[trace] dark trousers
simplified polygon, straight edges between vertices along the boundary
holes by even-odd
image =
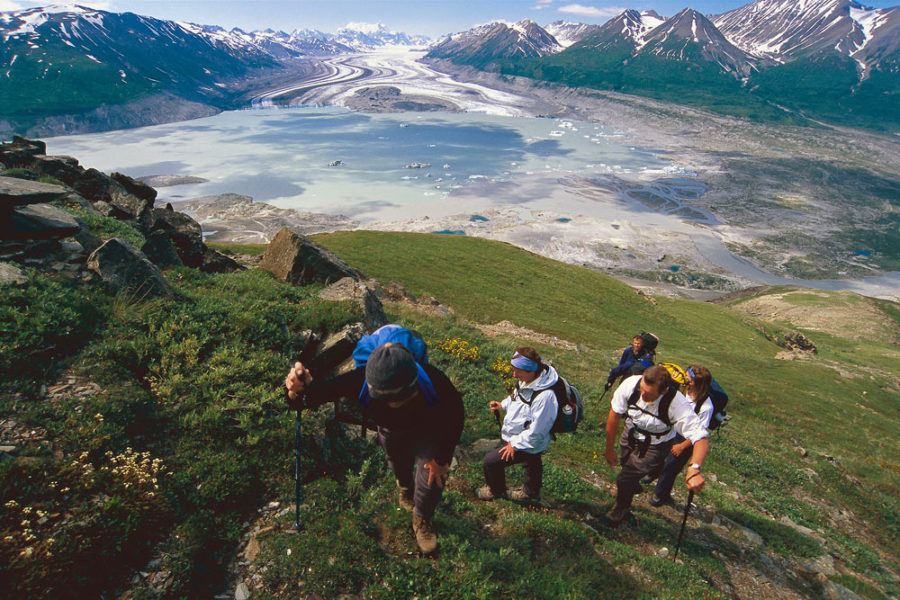
[[[516,450],[511,461],[503,460],[500,455],[500,449],[498,448],[486,454],[483,459],[483,470],[486,482],[494,496],[502,496],[506,494],[507,490],[505,478],[505,469],[515,464],[524,464],[523,490],[526,495],[536,497],[540,494],[542,483],[542,453],[533,454],[520,450]]]
[[[436,457],[436,444],[434,440],[425,438],[421,432],[378,428],[378,441],[386,453],[388,465],[400,486],[414,489],[413,501],[415,513],[422,518],[431,519],[441,498],[443,489],[436,482],[428,486],[429,471],[423,466]],[[415,477],[412,473],[415,464]]]
[[[678,475],[684,467],[689,461],[692,455],[692,448],[687,448],[677,457],[670,452],[666,458],[657,482],[655,490],[655,495],[662,499],[666,499],[670,497],[673,486]],[[683,442],[684,438],[677,434],[673,441],[673,445]]]
[[[619,450],[621,469],[616,479],[617,489],[616,509],[623,512],[630,507],[633,496],[642,490],[640,479],[646,475],[658,472],[671,450],[672,441],[648,445],[644,456],[640,456],[642,444],[638,441],[629,440],[627,427],[621,437]]]

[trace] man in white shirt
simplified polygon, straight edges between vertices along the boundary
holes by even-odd
[[[698,491],[705,485],[700,470],[708,450],[708,432],[697,417],[689,400],[678,391],[665,368],[657,365],[647,369],[642,375],[635,375],[624,380],[614,393],[606,425],[606,443],[605,458],[610,466],[622,465],[622,469],[616,479],[617,489],[616,504],[605,516],[604,520],[608,526],[615,528],[628,516],[633,496],[641,490],[640,479],[647,474],[658,472],[670,450],[676,433],[691,441],[693,448],[692,458],[686,474],[686,484],[689,490]],[[615,439],[624,416],[625,427],[619,440],[619,452],[615,448]]]

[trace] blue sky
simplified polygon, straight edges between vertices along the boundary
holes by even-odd
[[[516,21],[527,17],[542,25],[558,20],[600,24],[627,8],[642,10],[654,9],[663,16],[671,16],[687,6],[705,14],[719,14],[746,4],[749,0],[634,0],[599,2],[587,0],[95,0],[75,2],[114,12],[132,12],[158,18],[249,30],[272,28],[286,31],[308,28],[331,32],[350,23],[382,23],[391,30],[423,34],[432,37],[468,29],[476,25],[498,20]],[[66,0],[55,2],[38,2],[26,0],[0,0],[0,12],[47,4],[65,4]],[[874,7],[897,6],[898,0],[864,0],[862,4]]]

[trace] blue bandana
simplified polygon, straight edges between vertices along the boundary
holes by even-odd
[[[517,353],[513,357],[510,364],[514,367],[529,372],[535,372],[540,369],[540,365],[536,362],[528,358]]]

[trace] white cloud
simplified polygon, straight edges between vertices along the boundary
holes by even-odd
[[[11,0],[0,0],[0,12],[8,12],[21,10],[26,7],[22,3]]]
[[[386,25],[379,23],[349,22],[342,29],[357,31],[369,34],[378,33],[386,30]]]
[[[551,3],[552,4],[554,0],[536,0],[537,4],[531,8],[534,10],[542,10],[549,7]]]
[[[573,14],[581,16],[599,18],[607,18],[616,16],[626,9],[619,7],[599,7],[587,6],[579,4],[569,4],[558,8],[558,12]]]
[[[76,4],[84,7],[107,11],[116,12],[114,6],[115,0],[63,0],[42,2],[31,0],[0,0],[0,12],[8,12],[17,11],[42,5],[63,7]]]

